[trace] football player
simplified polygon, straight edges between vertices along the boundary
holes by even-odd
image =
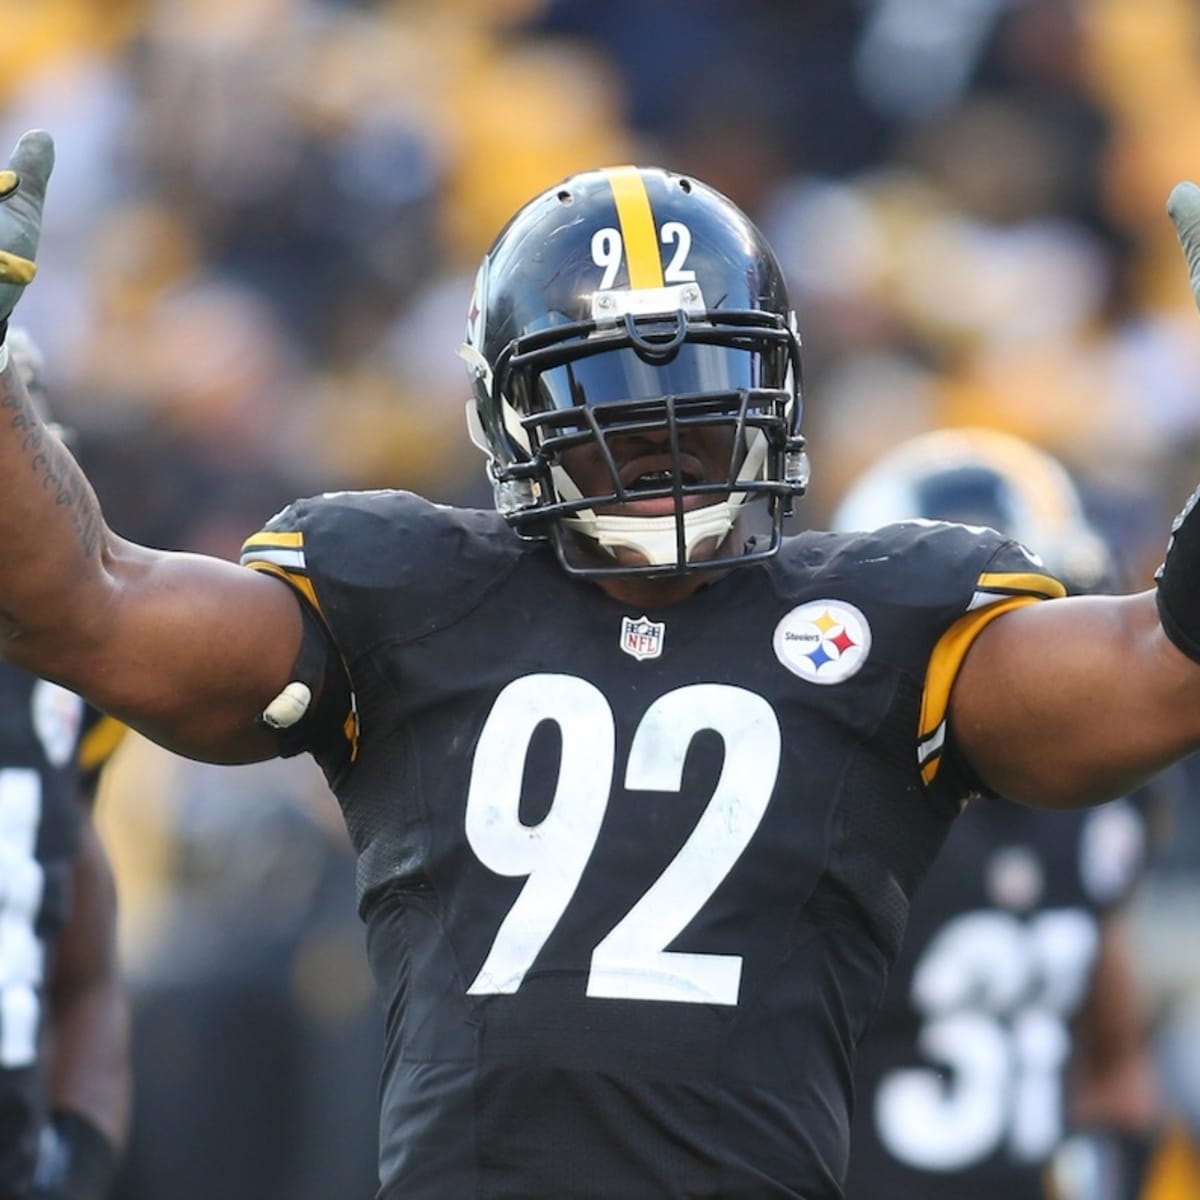
[[[834,1200],[846,1173],[851,1057],[883,993],[913,893],[967,796],[984,790],[1055,809],[1109,800],[1200,744],[1200,518],[1178,521],[1157,588],[1135,596],[1069,598],[1033,554],[1001,534],[957,525],[895,525],[870,534],[782,533],[783,519],[807,483],[797,334],[776,258],[746,216],[701,181],[654,168],[620,167],[580,173],[529,201],[498,236],[477,275],[463,351],[473,386],[469,419],[495,489],[495,512],[439,506],[402,491],[327,494],[290,505],[245,542],[245,566],[134,545],[107,528],[86,478],[42,427],[12,369],[1,369],[0,643],[11,661],[60,681],[176,752],[223,763],[308,751],[322,764],[357,848],[361,916],[387,1022],[381,1101],[380,1199],[673,1197]],[[54,143],[40,130],[22,137],[0,182],[0,320],[31,279]],[[1188,253],[1200,246],[1200,188],[1175,208]],[[754,533],[745,516],[757,499],[766,518]]]
[[[120,740],[124,728],[61,687],[3,662],[0,666],[0,1199],[5,1200],[100,1200],[108,1194],[128,1120],[129,1072],[126,999],[118,968],[115,935],[116,909],[112,873],[91,817],[99,771]],[[41,354],[26,332],[13,327],[7,334],[11,363],[36,408],[45,416]]]
[[[912,904],[903,947],[882,1006],[857,1057],[847,1200],[1041,1200],[1049,1173],[1057,1200],[1138,1200],[1159,1120],[1156,1090],[1127,928],[1120,913],[1141,867],[1145,835],[1139,810],[1124,800],[1047,817],[1026,806],[992,798],[967,805]],[[1058,461],[1021,439],[991,430],[961,429],[923,434],[892,449],[854,484],[832,517],[833,529],[870,529],[908,519],[957,521],[995,528],[1033,548],[1070,593],[1089,593],[1117,582],[1111,554],[1088,520],[1076,488]]]

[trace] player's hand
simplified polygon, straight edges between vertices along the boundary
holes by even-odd
[[[1191,182],[1181,182],[1175,186],[1168,199],[1167,210],[1174,224],[1188,265],[1190,282],[1193,294],[1200,307],[1200,187]]]
[[[54,145],[51,136],[43,131],[31,131],[22,136],[13,152],[6,169],[0,171],[0,322],[7,322],[25,287],[33,278],[47,184],[54,162]]]

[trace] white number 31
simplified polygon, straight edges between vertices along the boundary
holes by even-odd
[[[474,759],[466,807],[465,832],[474,854],[495,874],[528,878],[500,925],[484,964],[467,991],[472,994],[515,993],[574,895],[599,836],[609,799],[615,764],[615,724],[609,703],[595,686],[575,676],[533,674],[514,681],[499,694],[481,733]],[[766,699],[730,685],[698,684],[671,691],[651,704],[635,732],[625,770],[625,789],[678,793],[689,746],[700,731],[714,731],[724,740],[725,758],[713,795],[685,843],[660,876],[592,951],[586,994],[596,997],[736,1005],[743,963],[740,955],[671,952],[664,949],[695,917],[742,855],[762,820],[776,783],[781,749],[779,721]],[[538,824],[525,825],[518,814],[528,746],[538,725],[546,721],[557,723],[561,737],[561,767],[548,813]]]

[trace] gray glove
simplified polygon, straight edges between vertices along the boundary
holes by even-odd
[[[5,170],[0,170],[0,338],[25,286],[32,280],[36,272],[35,259],[39,241],[42,213],[48,180],[54,164],[54,145],[49,133],[32,130],[21,137]]]
[[[1167,210],[1176,228],[1180,244],[1187,260],[1192,291],[1200,306],[1200,188],[1195,183],[1181,182],[1174,187],[1168,199]]]

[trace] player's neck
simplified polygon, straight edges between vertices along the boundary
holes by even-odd
[[[607,595],[621,603],[634,607],[645,609],[668,607],[685,601],[725,572],[697,572],[672,576],[663,576],[651,578],[634,576],[601,578],[594,581]]]

